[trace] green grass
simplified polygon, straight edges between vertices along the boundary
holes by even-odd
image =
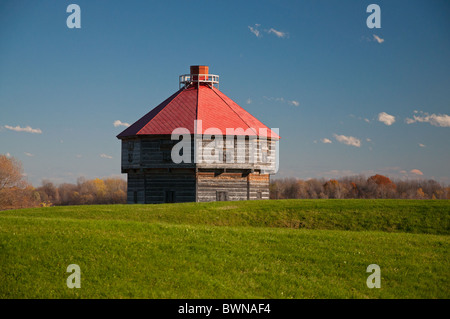
[[[450,201],[378,200],[281,200],[276,201],[264,201],[170,204],[162,205],[119,205],[54,207],[0,212],[0,298],[450,298],[449,248],[450,238]],[[74,263],[81,267],[81,289],[70,289],[66,287],[67,266]],[[369,289],[366,285],[368,264],[378,264],[381,268],[381,289]]]

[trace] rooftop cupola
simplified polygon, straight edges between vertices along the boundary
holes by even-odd
[[[211,87],[215,87],[218,88],[219,84],[219,76],[217,75],[209,74],[209,67],[204,65],[195,65],[190,67],[190,74],[179,75],[179,88],[186,87],[190,85],[194,85],[198,87],[200,85],[207,85]]]

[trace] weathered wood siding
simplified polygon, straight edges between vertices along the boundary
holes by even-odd
[[[269,173],[273,170],[276,157],[276,141],[268,140],[266,145],[262,147],[252,147],[252,142],[248,137],[244,140],[235,139],[227,142],[225,138],[222,142],[211,139],[196,142],[201,144],[197,151],[202,153],[202,162],[194,164],[194,138],[189,142],[191,147],[190,163],[173,163],[171,155],[172,147],[180,141],[172,141],[168,135],[161,136],[146,136],[122,140],[122,172],[128,174],[128,184],[127,203],[136,203],[192,202],[196,201],[201,202],[221,200],[253,200],[269,198]],[[261,152],[265,152],[263,161]],[[251,156],[255,156],[256,161],[252,160]],[[225,153],[225,159],[221,155]]]
[[[217,201],[217,192],[227,192],[227,199],[231,201],[240,200],[246,200],[248,196],[247,187],[247,178],[238,173],[223,173],[216,176],[214,172],[203,172],[197,174],[197,201],[202,202]]]
[[[140,167],[141,145],[141,141],[136,138],[134,139],[122,140],[121,164],[122,169],[122,173],[124,173],[129,169],[136,169]]]
[[[249,187],[249,199],[252,200],[265,199],[269,199],[269,195],[270,175],[268,174],[250,174],[248,175]]]
[[[127,203],[141,203],[143,204],[174,202],[194,202],[195,200],[196,189],[195,172],[194,170],[181,169],[161,170],[151,170],[134,173],[128,173],[128,180]],[[173,192],[171,196],[167,192]]]
[[[196,182],[195,181],[195,170],[190,171],[185,169],[174,169],[170,172],[152,172],[145,175],[145,179],[146,185],[145,184],[146,196],[145,194],[146,203],[184,202],[191,202],[195,201]],[[167,198],[167,192],[173,192],[173,199],[171,200]]]
[[[218,174],[214,172],[201,172],[197,174],[197,202],[206,202],[219,200],[220,192],[226,193],[226,200],[232,201],[243,200],[269,199],[269,175],[250,174],[246,175],[241,173],[224,173]]]
[[[194,143],[192,138],[190,144],[191,146],[190,163],[186,163],[182,162],[177,164],[173,162],[171,157],[172,147],[180,141],[170,139],[170,136],[164,135],[166,136],[147,136],[136,139],[122,139],[122,153],[121,160],[122,172],[125,173],[130,169],[151,168],[194,168]]]
[[[271,170],[276,160],[276,140],[268,140],[264,142],[256,141],[256,143],[247,138],[245,140],[235,139],[230,141],[224,140],[204,139],[197,141],[197,148],[194,148],[194,138],[192,137],[190,143],[191,150],[190,159],[190,163],[174,163],[171,157],[172,147],[180,141],[176,140],[172,141],[169,136],[148,136],[139,138],[127,139],[122,140],[122,171],[125,172],[129,169],[146,168],[178,168],[182,167],[189,168],[209,168],[214,169],[218,168],[243,169]],[[194,151],[197,151],[197,166],[194,162]]]
[[[211,139],[205,139],[197,141],[196,145],[197,157],[197,168],[203,168],[216,169],[220,168],[233,169],[248,169],[261,170],[269,172],[274,170],[277,152],[277,141],[273,140],[268,140],[259,144],[260,140],[251,140],[247,138],[243,140],[236,139],[227,142],[225,137],[223,141]]]
[[[133,173],[129,172],[127,175],[127,202],[128,204],[137,203],[145,203],[145,182],[144,175],[137,173]]]

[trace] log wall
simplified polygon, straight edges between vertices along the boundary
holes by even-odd
[[[131,204],[132,203],[152,204],[153,203],[180,202],[194,202],[196,199],[196,190],[195,171],[193,170],[181,169],[173,169],[169,170],[152,170],[128,173],[128,179],[127,202]]]
[[[194,138],[189,142],[191,146],[190,163],[174,163],[171,158],[172,147],[180,141],[171,141],[169,134],[162,136],[147,136],[122,140],[122,172],[128,174],[128,184],[127,203],[136,203],[191,202],[195,201],[202,202],[222,200],[246,200],[269,199],[269,185],[270,173],[276,154],[276,141],[268,141],[265,147],[252,148],[250,139],[246,138],[243,143],[237,140],[218,142],[212,139],[196,142],[202,144],[196,151],[202,151],[202,162],[194,164]],[[266,161],[261,161],[261,152],[265,152]],[[254,154],[259,160],[254,162],[249,158]],[[220,153],[220,157],[215,156]]]

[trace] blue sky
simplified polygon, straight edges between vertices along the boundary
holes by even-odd
[[[56,183],[75,182],[80,175],[88,178],[120,176],[120,141],[114,137],[126,127],[112,125],[116,121],[133,123],[178,89],[178,75],[188,73],[190,65],[202,64],[210,66],[210,73],[220,75],[220,90],[268,126],[280,129],[280,170],[276,177],[295,176],[301,178],[326,177],[378,173],[397,178],[431,178],[450,184],[450,76],[450,1],[335,1],[329,0],[275,1],[1,1],[0,6],[0,153],[21,159],[29,181],[37,187],[44,178]],[[81,7],[81,29],[68,29],[66,7],[73,2]],[[368,29],[366,7],[373,2],[381,7],[381,29]]]

